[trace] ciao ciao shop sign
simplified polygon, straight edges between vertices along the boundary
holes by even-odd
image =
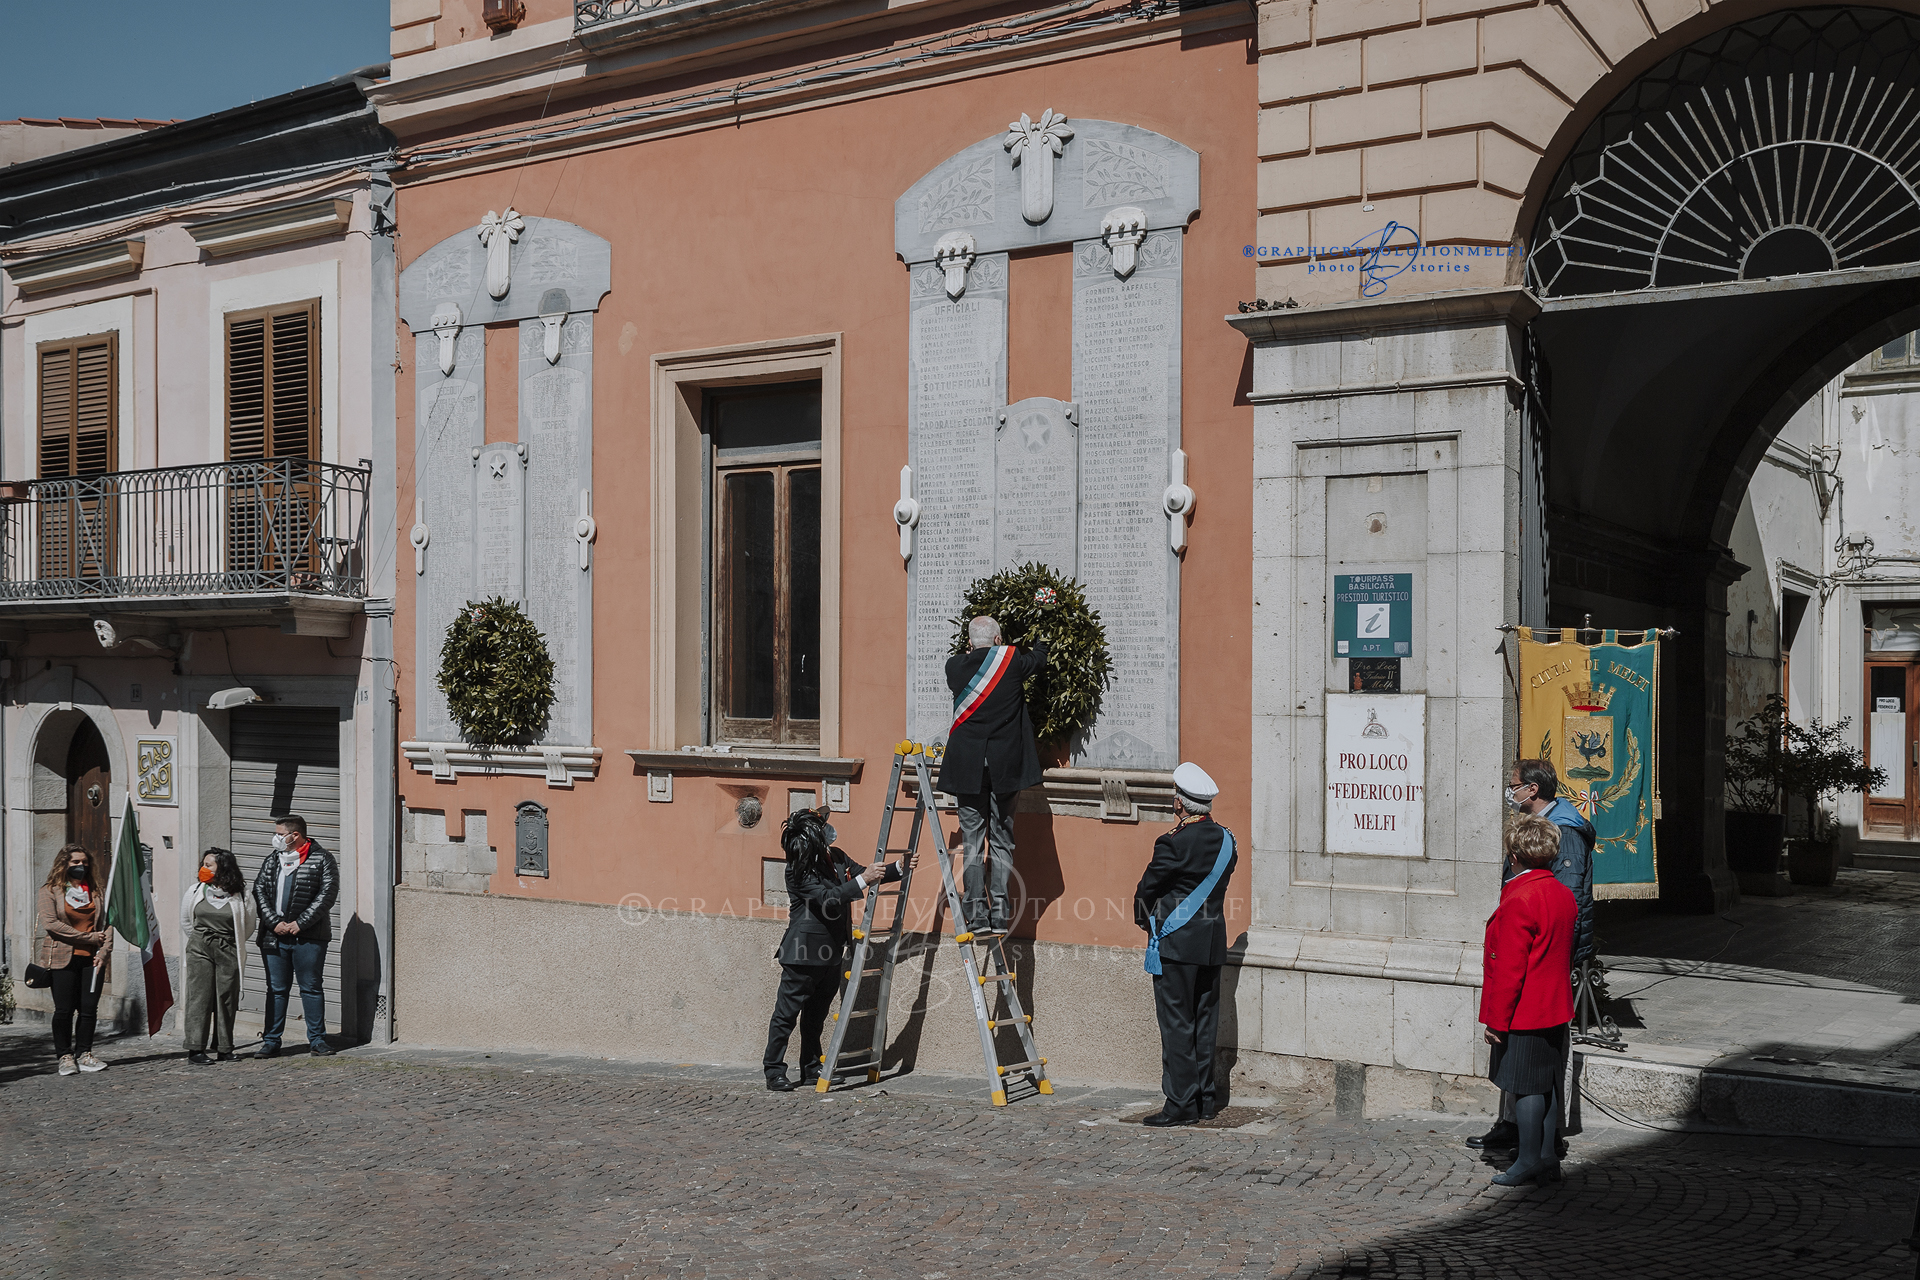
[[[1425,747],[1424,695],[1328,694],[1327,698],[1325,852],[1402,857],[1424,856]]]

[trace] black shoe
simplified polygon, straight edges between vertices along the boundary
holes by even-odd
[[[778,1075],[767,1075],[766,1080],[766,1087],[768,1091],[779,1092],[792,1092],[795,1087],[793,1082],[783,1073]]]
[[[262,1044],[251,1056],[256,1059],[266,1059],[277,1058],[281,1053],[280,1045],[266,1045]]]
[[[1517,1126],[1510,1122],[1498,1122],[1486,1133],[1466,1139],[1465,1145],[1473,1149],[1518,1149],[1518,1137]]]
[[[338,1052],[327,1042],[322,1040],[311,1042],[310,1047],[311,1056],[333,1056]]]
[[[1556,1142],[1556,1159],[1565,1159],[1568,1154],[1569,1149],[1568,1142],[1564,1139],[1558,1139]]]
[[[1212,1105],[1202,1105],[1199,1114],[1200,1121],[1208,1121],[1213,1119],[1218,1115],[1219,1107]]]
[[[232,1061],[235,1056],[232,1052],[220,1052],[216,1054],[216,1061],[221,1062],[225,1062]]]
[[[1164,1110],[1148,1116],[1143,1119],[1141,1123],[1148,1127],[1178,1127],[1189,1126],[1197,1122],[1192,1118],[1179,1118],[1171,1115]]]
[[[797,1087],[802,1090],[815,1090],[821,1077],[817,1072],[816,1074],[803,1075]]]
[[[197,1065],[209,1065],[215,1060],[202,1050],[190,1051],[187,1057],[188,1062]]]

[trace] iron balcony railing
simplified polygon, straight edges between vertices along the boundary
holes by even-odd
[[[627,18],[675,6],[686,0],[575,0],[574,28],[576,32],[585,31]]]
[[[269,459],[0,484],[4,544],[0,546],[0,600],[68,600],[290,592],[354,598],[365,597],[369,470],[294,459]]]

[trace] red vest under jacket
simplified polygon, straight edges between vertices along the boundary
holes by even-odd
[[[1560,1026],[1572,1020],[1574,1012],[1570,970],[1578,911],[1573,894],[1546,869],[1525,871],[1505,884],[1499,906],[1486,924],[1480,1021],[1494,1031],[1531,1030]]]

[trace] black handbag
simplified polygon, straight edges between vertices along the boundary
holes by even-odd
[[[22,978],[24,985],[29,988],[42,989],[50,987],[52,972],[48,969],[35,963],[28,963],[24,968]]]

